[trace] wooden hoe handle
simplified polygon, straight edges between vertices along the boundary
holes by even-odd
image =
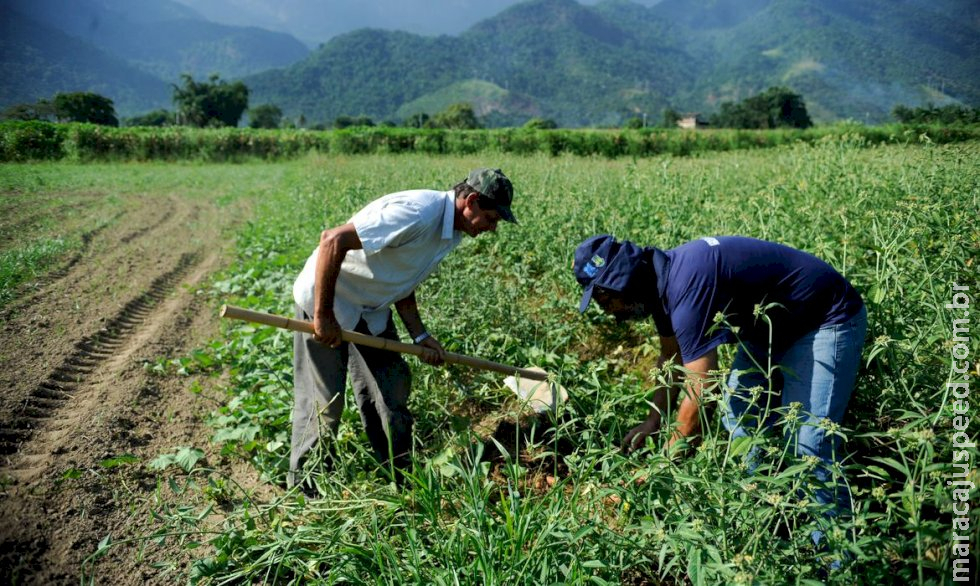
[[[222,305],[220,317],[241,320],[309,334],[314,334],[314,328],[311,322],[293,319],[277,315],[253,311],[231,305]],[[547,373],[503,364],[465,355],[447,352],[445,358],[446,362],[487,370],[534,380],[547,380]],[[419,356],[423,353],[423,348],[418,345],[404,343],[385,338],[363,334],[347,330],[342,330],[342,340],[362,346]]]

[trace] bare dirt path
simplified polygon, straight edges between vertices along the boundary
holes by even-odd
[[[0,554],[0,584],[78,584],[85,560],[107,534],[117,541],[148,535],[154,528],[151,512],[164,491],[157,490],[157,475],[146,467],[153,458],[181,446],[207,447],[208,430],[203,420],[222,397],[204,379],[202,392],[190,393],[191,379],[150,373],[145,365],[163,357],[179,356],[217,336],[217,317],[199,288],[229,257],[228,218],[243,217],[241,210],[218,210],[212,203],[171,196],[122,196],[122,203],[102,212],[105,217],[82,234],[82,246],[19,295],[18,299],[0,312]],[[139,539],[129,547],[119,547],[86,571],[97,583],[118,584],[170,583],[177,578],[150,567],[151,558],[140,560]],[[59,205],[82,211],[98,206],[99,194],[58,196]],[[6,227],[28,226],[35,220],[29,211],[3,220]],[[255,482],[248,470],[228,470],[246,484]]]

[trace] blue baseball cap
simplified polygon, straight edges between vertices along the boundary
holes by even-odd
[[[573,268],[577,282],[585,288],[580,304],[579,311],[585,313],[596,286],[616,292],[624,292],[629,284],[635,269],[643,260],[643,250],[629,241],[618,242],[613,236],[604,234],[591,237],[582,242],[576,249],[573,264]]]

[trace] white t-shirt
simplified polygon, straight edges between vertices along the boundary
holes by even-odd
[[[462,233],[453,229],[454,213],[454,192],[441,192],[429,190],[410,190],[387,195],[369,204],[350,219],[364,248],[349,251],[343,261],[336,285],[334,311],[341,328],[353,329],[362,317],[373,335],[383,332],[390,316],[390,305],[407,296],[435,269],[438,264],[462,240]],[[294,301],[310,316],[314,314],[315,274],[319,247],[316,247],[293,286]]]

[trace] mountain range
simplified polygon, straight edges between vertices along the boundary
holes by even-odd
[[[430,36],[459,34],[479,21],[489,18],[521,0],[175,0],[190,7],[212,21],[238,26],[257,26],[291,34],[314,47],[338,35],[362,28],[376,28],[401,31]],[[662,0],[631,0],[639,4],[652,5]],[[595,4],[600,0],[579,0],[583,4]]]
[[[0,5],[0,68],[9,84],[0,93],[0,105],[48,96],[59,81],[71,86],[58,91],[98,91],[114,99],[122,115],[169,105],[169,86],[185,71],[200,77],[217,71],[226,79],[242,79],[251,90],[250,104],[274,103],[289,117],[327,123],[343,115],[399,120],[421,112],[432,114],[455,102],[468,101],[489,125],[519,125],[531,117],[551,118],[563,126],[616,125],[633,116],[658,122],[664,108],[706,114],[717,110],[721,102],[740,100],[778,84],[802,95],[815,122],[826,122],[847,118],[873,123],[888,121],[893,106],[956,103],[980,106],[980,4],[973,0],[663,0],[655,4],[613,0],[584,5],[571,0],[530,0],[515,4],[455,35],[426,36],[402,31],[362,29],[336,36],[312,51],[291,35],[249,27],[214,24],[187,6],[168,0],[25,0]]]
[[[178,83],[182,72],[204,79],[214,72],[228,79],[294,63],[309,55],[309,48],[291,35],[252,27],[227,26],[211,22],[184,5],[166,0],[0,0],[0,73],[5,81],[0,91],[0,106],[34,101],[60,91],[93,91],[113,99],[119,112],[126,115],[171,105],[171,84]]]
[[[332,37],[366,27],[401,31],[424,35],[455,34],[468,28],[478,21],[491,17],[518,0],[178,0],[213,21],[242,26],[258,26],[292,34],[313,47],[325,42]]]

